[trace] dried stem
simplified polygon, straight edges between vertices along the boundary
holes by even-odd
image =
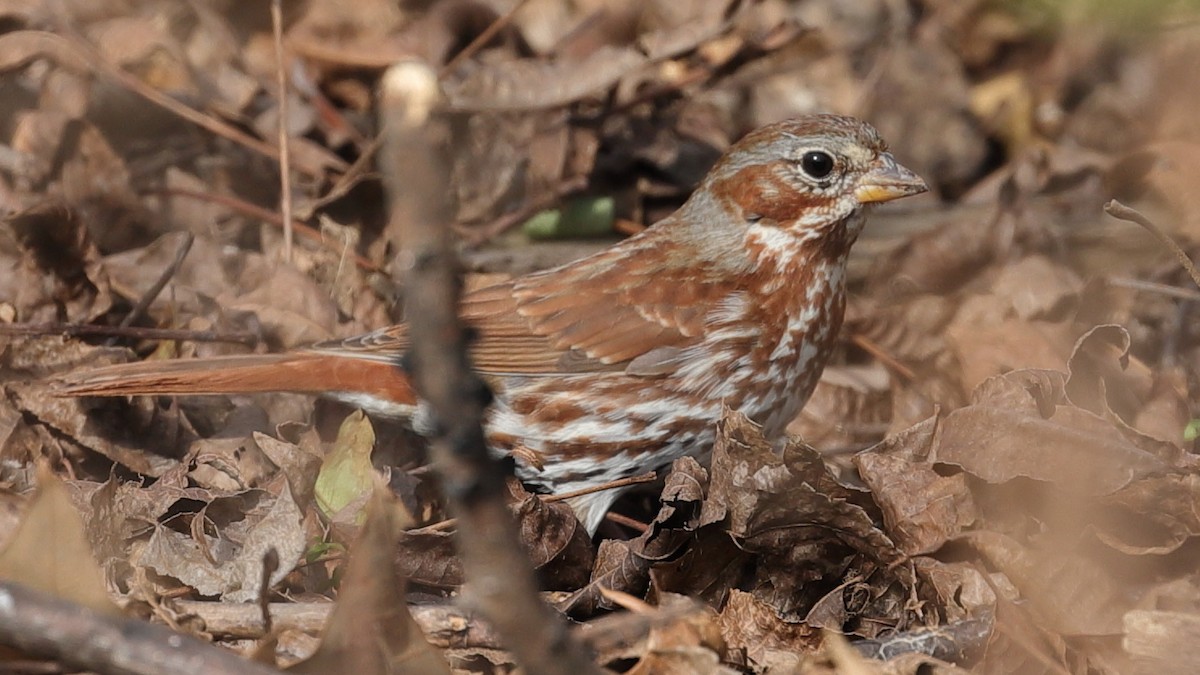
[[[1175,254],[1181,265],[1187,272],[1195,284],[1200,288],[1200,273],[1187,255],[1177,243],[1151,220],[1140,212],[1114,199],[1105,204],[1104,209],[1110,216],[1138,224],[1150,232]]]
[[[481,422],[489,397],[486,385],[470,368],[466,335],[456,313],[460,290],[459,265],[451,247],[448,200],[448,158],[434,137],[445,128],[428,122],[440,98],[436,74],[426,65],[409,61],[392,67],[383,78],[381,124],[387,137],[379,157],[390,202],[392,223],[403,245],[398,267],[406,272],[406,309],[413,346],[408,361],[415,386],[428,405],[434,422],[429,446],[452,513],[458,520],[457,543],[468,583],[463,596],[491,623],[526,672],[571,675],[600,672],[587,653],[568,630],[565,622],[540,600],[530,562],[520,546],[512,517],[506,504],[503,472],[487,450]]]
[[[285,58],[282,33],[282,15],[281,0],[272,0],[271,13],[276,61],[276,70],[278,94],[278,136],[280,181],[281,185],[280,204],[284,236],[284,261],[291,263],[293,242],[291,186],[290,148],[288,128],[289,105]]]
[[[185,236],[172,261],[164,270],[156,281],[141,297],[135,306],[120,322],[119,327],[124,328],[130,326],[147,311],[154,301],[178,271],[184,261],[194,242],[195,236],[189,232]]]

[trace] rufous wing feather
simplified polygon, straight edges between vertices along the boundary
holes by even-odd
[[[729,290],[717,281],[698,279],[687,269],[666,267],[653,248],[635,247],[625,251],[620,245],[607,253],[547,271],[473,290],[464,296],[459,310],[463,319],[476,333],[471,347],[474,364],[484,374],[496,376],[513,375],[529,376],[573,374],[623,370],[633,361],[650,353],[676,353],[700,339],[706,314]],[[399,325],[352,338],[313,345],[312,351],[327,354],[353,352],[362,358],[391,359],[409,349],[407,326]],[[671,298],[655,288],[664,285],[672,290]]]

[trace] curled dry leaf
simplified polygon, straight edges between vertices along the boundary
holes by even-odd
[[[1177,410],[1187,410],[1187,400],[1179,391],[1155,386],[1154,378],[1145,364],[1130,355],[1131,338],[1123,326],[1101,325],[1091,329],[1079,339],[1068,363],[1068,377],[1064,387],[1065,393],[1073,403],[1107,419],[1133,444],[1173,465],[1194,464],[1193,458],[1178,445],[1184,423],[1182,415],[1174,432],[1168,434],[1166,439],[1155,438],[1132,426],[1129,422],[1138,420],[1152,394],[1157,393],[1159,406],[1168,406]]]
[[[529,493],[517,481],[509,481],[512,508],[518,520],[520,538],[541,581],[547,588],[576,588],[584,583],[594,555],[589,537],[570,508],[562,503],[546,503],[537,495]],[[410,581],[439,589],[452,589],[462,585],[464,580],[461,561],[457,558],[453,532],[428,528],[404,531],[399,536],[395,562],[398,571]]]
[[[539,580],[544,588],[553,590],[578,588],[586,582],[588,570],[592,568],[595,556],[590,537],[575,515],[574,511],[565,503],[547,503],[538,496],[527,492],[517,481],[511,480],[509,484],[512,496],[517,503],[513,510],[519,526],[519,537],[539,574]]]
[[[85,402],[54,397],[44,384],[13,383],[4,386],[16,408],[33,416],[39,423],[31,429],[41,437],[40,428],[48,437],[42,437],[39,445],[45,447],[77,445],[145,476],[160,476],[178,464],[178,460],[160,453],[171,453],[174,449],[162,447],[163,441],[175,439],[179,434],[179,428],[153,411],[147,411],[124,403],[90,406]],[[111,425],[98,422],[98,417],[113,420],[138,420],[127,427],[125,434],[115,433]],[[147,437],[132,438],[129,429],[149,432],[156,442],[151,448],[143,447]],[[106,413],[92,417],[88,412],[94,410]]]
[[[734,590],[746,591],[776,614],[780,630],[794,630],[794,625],[825,626],[872,636],[889,629],[903,629],[911,619],[903,599],[911,593],[915,578],[902,553],[856,501],[863,496],[837,483],[816,451],[794,441],[777,454],[745,416],[730,412],[722,419],[712,461],[712,481],[698,521],[697,539],[677,557],[654,566],[653,577],[657,588],[701,596],[720,606]]]
[[[1193,537],[1200,536],[1200,474],[1194,473],[1173,472],[1163,475],[1154,475],[1134,482],[1104,499],[1102,503],[1104,510],[1092,525],[1101,541],[1117,550],[1130,555],[1165,555],[1176,551]]]
[[[322,459],[299,444],[292,443],[254,431],[252,439],[263,453],[286,477],[294,500],[301,509],[306,509],[314,498],[316,481],[322,464]]]
[[[807,541],[835,541],[885,563],[897,562],[902,556],[892,541],[872,524],[870,516],[860,507],[849,501],[855,496],[830,474],[819,454],[797,441],[788,442],[780,456],[776,454],[756,426],[742,415],[728,412],[718,426],[718,439],[713,450],[711,487],[699,520],[700,526],[721,522],[747,548],[753,550],[760,544],[800,544]]]
[[[929,595],[923,597],[927,626],[919,626],[893,634],[854,643],[859,652],[871,658],[890,661],[904,654],[920,655],[957,663],[968,662],[982,654],[994,630],[997,598],[982,573],[967,563],[946,564],[927,557],[920,557],[913,560],[918,576],[927,583],[920,589]]]
[[[1104,418],[1065,403],[1053,407],[1052,416],[1045,418],[1034,399],[1023,386],[1028,377],[1022,370],[997,378],[985,387],[993,399],[976,398],[974,404],[951,412],[945,416],[931,454],[939,462],[957,465],[969,473],[990,483],[1001,483],[1024,477],[1050,483],[1071,493],[1098,496],[1112,493],[1135,479],[1168,468],[1164,462],[1125,439]],[[1025,405],[1012,406],[1012,398],[1025,397]],[[1015,396],[999,394],[1003,382]]]
[[[100,263],[100,255],[84,222],[74,210],[61,203],[45,203],[8,218],[5,222],[21,249],[23,260],[13,271],[23,278],[16,286],[17,293],[10,298],[20,321],[33,323],[66,320],[85,322],[94,319],[112,309],[113,299],[108,277]],[[48,294],[42,289],[52,289]]]

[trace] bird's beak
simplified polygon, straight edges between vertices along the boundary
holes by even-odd
[[[864,204],[888,201],[925,192],[929,189],[924,180],[910,170],[898,164],[890,153],[886,152],[880,154],[869,169],[861,178],[855,188],[855,196],[859,202]]]

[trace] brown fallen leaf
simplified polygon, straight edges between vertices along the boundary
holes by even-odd
[[[272,585],[284,578],[298,563],[306,548],[305,534],[301,526],[302,513],[292,500],[286,479],[281,476],[263,489],[232,496],[229,514],[218,516],[213,507],[221,505],[221,498],[209,504],[196,518],[207,518],[211,521],[185,534],[163,524],[156,524],[148,541],[135,560],[136,564],[152,569],[158,574],[172,577],[193,588],[201,595],[216,596],[231,602],[245,602],[257,599],[260,592],[263,558],[269,548],[274,548],[281,563],[269,580]]]
[[[67,320],[81,322],[91,321],[112,309],[114,301],[108,277],[101,263],[100,254],[84,219],[77,210],[60,201],[48,201],[8,217],[4,223],[13,233],[22,251],[24,261],[11,272],[23,277],[16,288],[18,294],[8,299],[13,303],[21,321],[32,323]]]
[[[1024,604],[1019,605],[1008,599],[1001,599],[997,604],[996,626],[989,641],[986,651],[977,667],[988,672],[1003,673],[1029,673],[1033,675],[1060,675],[1071,672],[1067,659],[1067,641],[1050,628],[1039,623]]]
[[[933,552],[973,523],[978,517],[965,474],[942,475],[934,466],[934,457],[931,453],[940,418],[936,415],[854,456],[854,462],[863,480],[871,490],[872,497],[881,509],[886,529],[901,550],[910,555]]]
[[[613,607],[603,595],[604,590],[614,590],[640,597],[645,593],[653,564],[672,557],[690,542],[709,475],[694,458],[686,457],[675,461],[665,480],[659,512],[646,530],[636,538],[627,541],[607,539],[601,541],[589,582],[558,603],[559,610],[576,617],[589,616],[599,610]]]
[[[1068,636],[1083,635],[1096,636],[1120,634],[1122,618],[1138,588],[1117,580],[1097,561],[1079,553],[1063,550],[1037,550],[1023,545],[1011,538],[995,532],[979,531],[964,534],[960,539],[978,550],[990,564],[1005,574],[1020,591],[1041,623],[1053,631]]]
[[[912,567],[860,502],[866,495],[839,484],[816,451],[793,440],[779,454],[773,450],[756,427],[743,416],[730,412],[721,421],[712,459],[712,481],[698,521],[695,541],[677,557],[655,565],[651,575],[656,588],[701,597],[720,607],[734,590],[750,593],[786,623],[825,627],[872,637],[890,630],[903,630],[915,617],[905,603],[916,581]]]
[[[773,607],[755,598],[753,594],[736,590],[731,591],[724,606],[719,613],[718,622],[728,649],[742,652],[749,661],[757,670],[771,672],[775,669],[781,669],[785,672],[794,669],[804,661],[804,655],[814,653],[821,645],[821,630],[802,622],[783,621]]]
[[[1190,472],[1150,476],[1135,482],[1104,498],[1101,503],[1104,508],[1092,525],[1099,540],[1117,550],[1130,555],[1165,555],[1177,551],[1189,540],[1200,535],[1200,473]]]
[[[290,668],[294,672],[314,675],[339,672],[379,675],[401,672],[438,674],[451,672],[444,658],[428,643],[408,611],[405,595],[406,581],[398,574],[392,561],[400,529],[405,525],[402,507],[382,486],[376,486],[367,511],[367,517],[359,538],[353,546],[335,607],[322,635],[320,646],[312,657]]]
[[[1050,483],[1073,494],[1108,495],[1137,478],[1168,468],[1165,463],[1122,437],[1111,423],[1092,413],[1065,403],[1050,406],[1052,414],[1045,418],[1035,398],[1027,393],[1023,383],[1030,378],[1027,372],[1019,370],[986,383],[988,398],[976,397],[974,404],[946,414],[931,452],[936,461],[957,465],[972,475],[990,483],[1002,483],[1021,476]],[[1012,402],[1022,395],[1026,400],[1022,407],[1013,406]]]
[[[592,568],[595,555],[590,536],[578,520],[570,506],[562,502],[548,503],[537,495],[529,493],[515,480],[509,480],[509,487],[512,499],[517,501],[513,511],[518,523],[520,541],[529,553],[531,561],[537,570],[542,587],[549,590],[574,589],[586,583],[588,571]]]
[[[654,626],[651,630],[642,653],[637,663],[627,673],[639,675],[732,675],[738,671],[723,665],[721,657],[726,648],[714,612],[707,608],[698,608],[694,611],[684,614],[669,624]],[[688,598],[671,594],[664,594],[659,597],[661,611],[668,612],[694,602]]]
[[[0,578],[17,582],[79,604],[95,611],[116,615],[121,613],[108,594],[103,573],[96,561],[84,530],[83,522],[63,484],[44,463],[38,468],[38,489],[16,531],[0,553]]]

